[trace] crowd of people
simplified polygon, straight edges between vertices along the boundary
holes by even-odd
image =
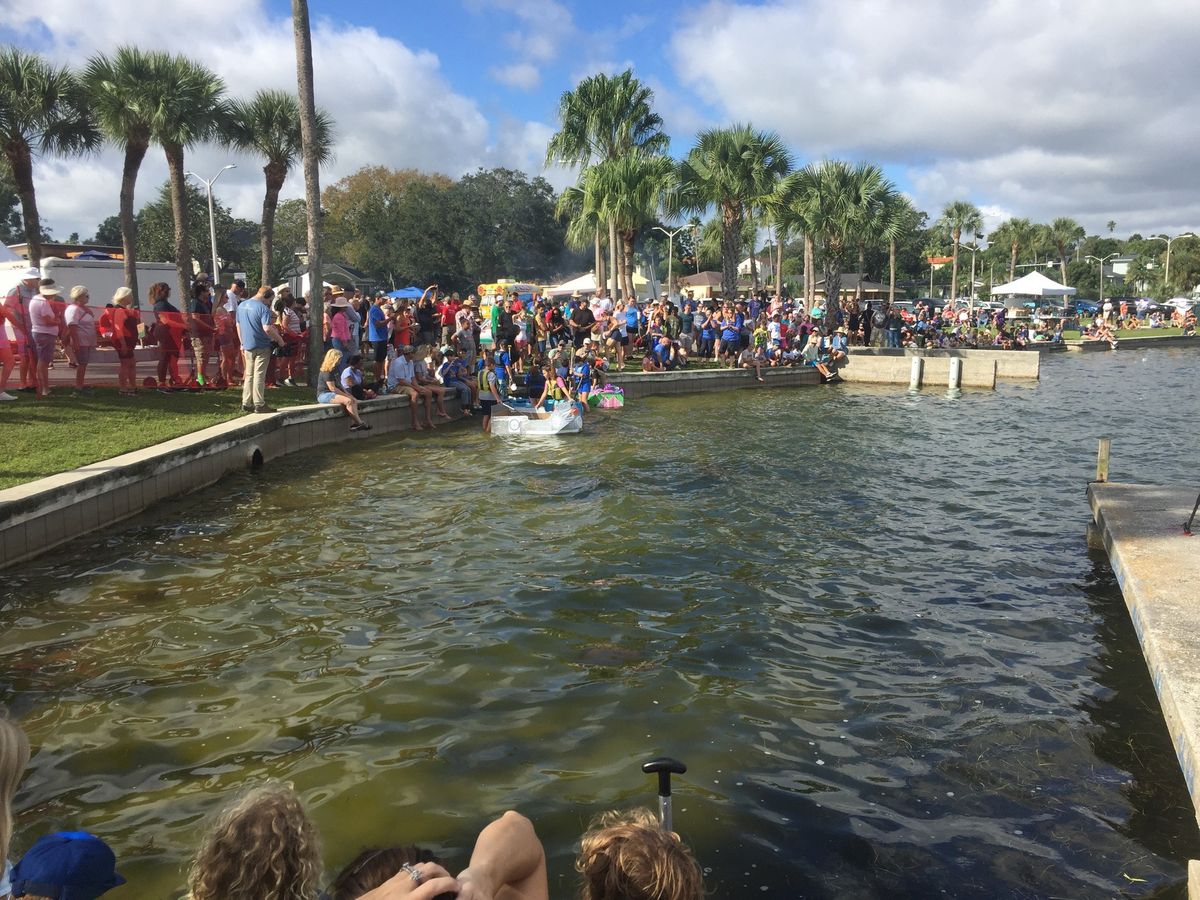
[[[484,413],[517,385],[531,380],[530,398],[586,400],[598,377],[633,366],[645,372],[673,371],[701,363],[752,370],[761,381],[763,369],[808,365],[830,380],[853,346],[1021,349],[1040,343],[1063,341],[1063,328],[1077,323],[1032,312],[1013,320],[1007,309],[963,303],[899,303],[843,297],[829,316],[820,297],[811,307],[798,298],[757,292],[733,298],[696,298],[691,291],[651,300],[609,298],[603,288],[591,295],[543,296],[536,293],[482,298],[441,291],[436,283],[412,300],[325,285],[322,296],[323,350],[318,400],[343,405],[357,430],[368,428],[356,411],[358,402],[392,392],[410,396],[413,428],[431,428],[447,417],[442,394],[457,393],[467,414]],[[306,379],[311,299],[263,286],[250,295],[241,280],[219,288],[204,273],[197,276],[184,303],[172,302],[170,284],[150,284],[144,307],[123,287],[99,307],[84,285],[65,289],[32,267],[0,306],[0,328],[13,336],[0,342],[0,402],[17,399],[7,388],[15,370],[23,391],[44,399],[50,393],[49,370],[59,358],[74,369],[74,392],[89,392],[87,371],[98,347],[115,350],[120,395],[133,396],[145,388],[162,391],[240,386],[246,412],[272,412],[266,391],[275,386],[297,387]],[[1085,339],[1112,340],[1122,327],[1172,325],[1194,334],[1196,317],[1190,312],[1148,312],[1109,302],[1091,325],[1079,325]],[[137,349],[150,348],[155,374],[139,379]]]
[[[546,857],[532,821],[512,810],[505,813],[481,829],[465,868],[416,845],[389,842],[364,849],[335,875],[325,878],[320,834],[296,792],[289,786],[270,782],[250,790],[216,816],[201,841],[187,877],[187,900],[445,900],[545,900],[548,896]],[[30,757],[29,740],[16,722],[0,715],[0,900],[92,900],[127,882],[117,870],[116,854],[101,837],[82,831],[62,831],[38,837],[13,866],[8,860],[14,832],[13,800]],[[580,840],[575,864],[583,900],[700,900],[704,895],[703,873],[691,851],[675,833],[664,830],[647,809],[612,811],[600,815]]]

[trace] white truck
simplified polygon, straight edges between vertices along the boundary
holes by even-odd
[[[41,262],[42,276],[54,279],[61,290],[63,299],[67,299],[70,289],[77,284],[88,287],[91,305],[103,308],[111,299],[117,288],[124,286],[124,263],[119,260],[83,260],[46,257]],[[138,262],[137,269],[140,298],[134,298],[135,305],[144,307],[146,291],[151,283],[162,281],[176,288],[176,267],[169,263],[148,263]],[[21,260],[0,263],[0,298],[19,282],[28,262]],[[187,298],[171,297],[175,305],[182,309],[187,304]]]

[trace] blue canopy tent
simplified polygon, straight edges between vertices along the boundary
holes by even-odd
[[[112,256],[103,252],[94,250],[87,250],[75,255],[74,258],[81,260],[113,260]]]
[[[394,299],[419,299],[424,293],[421,289],[414,286],[395,290],[385,295]]]

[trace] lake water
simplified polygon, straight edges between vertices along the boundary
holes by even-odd
[[[1040,381],[958,396],[851,385],[640,400],[590,417],[585,434],[547,443],[510,443],[462,429],[376,440],[292,456],[5,574],[0,622],[0,700],[20,715],[37,749],[18,802],[16,852],[51,827],[86,827],[110,839],[132,884],[112,897],[173,897],[210,813],[265,775],[294,782],[322,828],[331,872],[370,842],[424,842],[462,866],[479,826],[507,806],[529,813],[548,847],[552,897],[572,893],[572,845],[590,817],[609,806],[654,805],[654,784],[637,766],[660,752],[684,758],[690,771],[676,782],[676,827],[696,849],[715,897],[1183,897],[1186,859],[1200,854],[1196,823],[1119,590],[1104,558],[1085,549],[1086,495],[1098,435],[1114,438],[1112,479],[1195,484],[1195,353],[1164,350],[1051,357]]]

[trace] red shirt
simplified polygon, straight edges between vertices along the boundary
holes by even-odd
[[[451,300],[447,300],[438,305],[441,318],[441,324],[445,326],[451,326],[455,324],[455,317],[458,311],[461,307],[461,303]]]

